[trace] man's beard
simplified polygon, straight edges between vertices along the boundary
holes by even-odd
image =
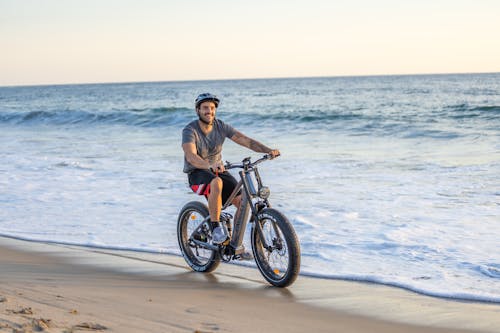
[[[198,114],[199,118],[199,120],[203,123],[207,125],[213,125],[213,121],[215,120],[215,116],[212,121],[207,121],[202,118],[200,114]]]

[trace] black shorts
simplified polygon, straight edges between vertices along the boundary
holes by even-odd
[[[189,185],[194,192],[200,195],[207,197],[210,192],[210,182],[217,176],[212,172],[208,170],[200,169],[196,169],[188,174]],[[237,184],[236,179],[227,171],[223,173],[219,173],[218,176],[222,180],[223,184],[222,193],[222,204],[224,205],[231,194],[234,190]]]

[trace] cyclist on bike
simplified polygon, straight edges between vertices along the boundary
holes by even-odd
[[[184,172],[188,174],[188,179],[192,190],[200,195],[204,195],[208,200],[208,205],[212,230],[212,243],[217,244],[224,243],[228,238],[220,223],[221,208],[236,187],[237,181],[230,173],[225,170],[221,155],[224,139],[228,138],[238,144],[260,153],[268,153],[272,158],[280,155],[279,150],[270,148],[238,131],[231,126],[216,118],[216,111],[220,101],[217,96],[209,93],[202,93],[195,99],[195,109],[199,119],[191,122],[182,130],[182,146],[184,153]],[[241,195],[238,195],[232,202],[238,209],[240,205]]]

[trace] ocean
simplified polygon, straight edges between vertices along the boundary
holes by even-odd
[[[271,190],[271,203],[288,217],[296,229],[302,248],[302,274],[326,278],[364,281],[390,285],[437,297],[500,303],[500,74],[482,74],[305,78],[104,84],[0,87],[0,235],[30,240],[180,255],[176,237],[176,221],[179,210],[188,200],[205,200],[191,193],[182,170],[181,130],[186,124],[195,118],[194,99],[200,92],[211,92],[222,98],[217,116],[242,132],[282,152],[282,157],[260,165],[261,176]],[[224,150],[224,160],[237,162],[248,156],[261,156],[227,140]]]

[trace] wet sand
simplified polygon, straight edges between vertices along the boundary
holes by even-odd
[[[191,273],[181,257],[168,255],[106,250],[30,242],[0,237],[0,332],[77,332],[81,331],[124,332],[379,332],[500,332],[500,305],[446,300],[420,295],[401,289],[372,284],[301,277],[288,289],[271,288],[256,269],[233,265],[221,265],[214,274]]]

